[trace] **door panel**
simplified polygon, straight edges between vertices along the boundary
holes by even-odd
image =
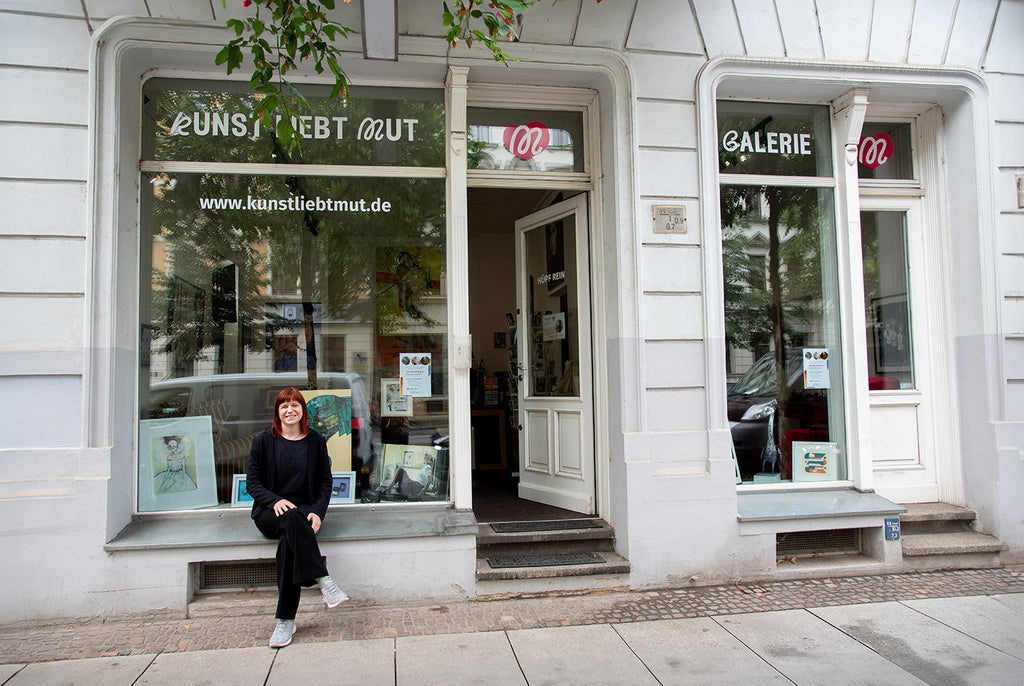
[[[588,514],[594,513],[594,475],[589,280],[589,239],[586,194],[582,194],[516,221],[517,311],[517,340],[521,379],[518,387],[520,419],[524,434],[520,443],[520,497]]]
[[[584,473],[583,458],[580,449],[582,442],[581,432],[582,424],[579,412],[571,411],[555,411],[554,412],[558,435],[558,464],[556,470],[556,475],[582,479]]]
[[[868,360],[869,397],[875,491],[898,502],[921,502],[939,499],[934,440],[934,400],[932,396],[929,347],[926,343],[929,326],[929,307],[920,205],[917,201],[871,198],[862,203],[862,254],[864,262],[865,319]]]

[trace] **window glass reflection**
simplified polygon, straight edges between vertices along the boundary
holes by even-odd
[[[858,154],[858,174],[860,179],[899,180],[914,178],[911,150],[911,139],[912,129],[910,123],[896,123],[868,122],[863,125]]]
[[[469,108],[469,168],[528,171],[584,171],[583,117],[581,112],[484,108]]]
[[[140,360],[140,434],[155,439],[181,435],[198,447],[192,460],[195,498],[169,502],[140,474],[140,510],[186,509],[244,503],[235,475],[244,474],[252,437],[270,426],[274,397],[289,385],[303,390],[310,412],[310,426],[327,437],[333,472],[354,472],[350,490],[342,477],[337,501],[447,500],[447,333],[445,203],[443,179],[330,178],[166,173],[143,176],[143,240]],[[140,463],[165,472],[151,445],[140,441]],[[208,421],[208,437],[199,425]]]
[[[841,359],[837,308],[838,292],[832,190],[812,188],[722,186],[721,191],[722,237],[728,391],[728,414],[740,479],[745,482],[836,480],[845,478]],[[795,455],[794,445],[809,447],[806,455]]]
[[[865,296],[869,376],[869,390],[886,390],[911,389],[915,387],[908,278],[909,274],[906,244],[906,215],[902,211],[861,212],[864,292]]]
[[[575,256],[576,232],[574,217],[571,216],[531,230],[525,234],[525,248],[527,267],[529,311],[531,315],[528,357],[529,363],[530,395],[543,397],[566,396],[578,397],[580,390],[578,279]]]

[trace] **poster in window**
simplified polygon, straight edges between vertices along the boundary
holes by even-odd
[[[210,415],[169,419],[141,420],[139,424],[138,508],[140,512],[194,509],[218,505],[214,461],[212,423]]]
[[[794,482],[833,481],[837,479],[837,466],[839,454],[838,444],[834,443],[820,443],[793,441],[792,446],[792,478]]]
[[[566,338],[565,312],[557,312],[543,315],[542,334],[544,341],[562,340]]]
[[[399,368],[401,391],[401,395],[412,397],[431,397],[431,353],[425,352],[404,352],[399,355]]]
[[[352,404],[351,389],[333,389],[329,390],[301,390],[307,405],[309,427],[324,437],[326,441],[333,471],[346,471],[351,469],[352,459],[351,437],[352,413]]]
[[[825,348],[803,348],[802,354],[804,389],[830,389],[829,363],[829,350]]]
[[[872,298],[871,303],[873,318],[873,340],[877,372],[912,372],[912,364],[909,309],[906,294]]]

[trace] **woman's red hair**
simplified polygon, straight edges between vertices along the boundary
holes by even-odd
[[[302,406],[302,416],[300,424],[301,435],[305,436],[309,432],[308,423],[308,409],[304,398],[300,391],[294,388],[286,388],[279,393],[276,398],[274,408],[273,423],[271,431],[273,436],[280,436],[282,433],[282,426],[279,414],[279,408],[284,402],[296,401]]]

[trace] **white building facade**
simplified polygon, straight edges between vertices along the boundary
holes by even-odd
[[[385,600],[471,598],[493,592],[478,581],[477,536],[490,478],[512,483],[518,499],[606,521],[629,571],[600,583],[650,588],[905,570],[895,519],[906,504],[940,502],[974,509],[977,529],[999,539],[1001,563],[1024,563],[1024,42],[1024,4],[1014,0],[861,2],[597,2],[566,0],[529,9],[508,70],[478,47],[450,49],[443,37],[440,3],[401,0],[382,31],[358,1],[335,10],[338,22],[363,31],[340,42],[353,91],[345,102],[325,97],[331,83],[311,73],[294,77],[311,102],[299,153],[282,151],[253,117],[247,75],[226,76],[213,58],[230,36],[223,21],[249,13],[240,3],[109,0],[0,0],[0,201],[7,211],[0,229],[0,386],[12,402],[0,423],[0,536],[5,544],[3,611],[10,621],[186,608],[214,572],[273,562],[275,543],[261,539],[248,515],[243,487],[248,444],[268,422],[279,388],[305,388],[316,427],[329,436],[339,495],[320,538],[330,569],[352,596]],[[780,540],[809,532],[852,532],[857,555],[779,564]],[[421,481],[415,493],[386,490],[399,468]],[[398,36],[394,56],[371,39]]]

